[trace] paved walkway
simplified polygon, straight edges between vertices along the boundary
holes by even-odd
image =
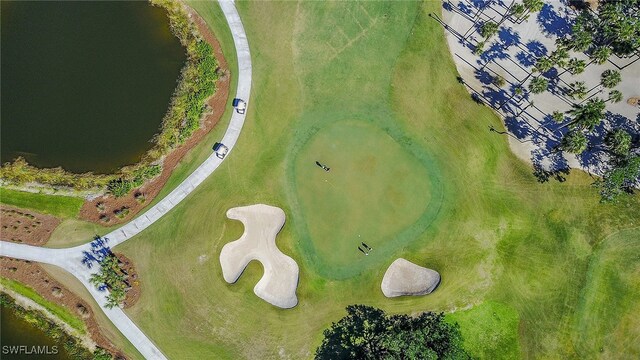
[[[0,241],[0,256],[4,256],[49,264],[61,267],[75,276],[88,290],[107,316],[120,331],[136,348],[146,359],[167,359],[158,348],[131,320],[120,308],[105,308],[107,292],[97,290],[89,281],[92,274],[98,271],[97,266],[89,267],[82,261],[86,259],[86,253],[92,253],[95,248],[89,243],[76,247],[63,249],[52,249]],[[184,199],[210,175],[214,172],[223,161],[212,152],[209,158],[202,163],[195,171],[168,195],[155,205],[134,220],[114,231],[104,236],[110,240],[104,245],[114,247],[141,232],[163,216]],[[242,23],[233,0],[220,0],[219,3],[231,30],[236,50],[238,65],[238,84],[236,92],[236,97],[243,99],[249,104],[249,99],[251,86],[252,68],[249,47]],[[221,142],[227,146],[230,154],[238,139],[245,120],[245,114],[239,114],[234,111],[229,125]]]

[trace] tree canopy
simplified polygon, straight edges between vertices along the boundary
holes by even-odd
[[[415,317],[404,315],[388,315],[379,309],[363,305],[351,305],[346,308],[347,315],[329,328],[324,331],[324,338],[322,343],[316,351],[315,359],[447,359],[471,359],[462,347],[463,341],[458,325],[446,322],[442,313],[425,312]]]

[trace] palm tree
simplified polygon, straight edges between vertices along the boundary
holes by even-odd
[[[509,15],[515,17],[515,22],[517,22],[520,20],[521,16],[523,16],[526,10],[526,8],[523,4],[519,3],[518,4],[514,4],[510,9],[509,11]]]
[[[617,103],[623,100],[623,94],[619,91],[617,90],[613,90],[609,92],[609,97],[607,100],[607,101],[611,101],[613,103]]]
[[[618,71],[609,69],[604,71],[601,76],[601,85],[602,85],[607,88],[612,88],[619,84],[621,80],[621,76],[619,72]]]
[[[587,89],[585,83],[581,81],[579,81],[569,85],[570,89],[567,93],[567,95],[573,99],[584,99],[587,93]]]
[[[590,58],[596,63],[600,65],[604,64],[609,58],[610,57],[612,52],[610,47],[604,46],[600,46],[595,49],[591,54]]]
[[[569,132],[564,136],[560,145],[562,149],[575,154],[580,154],[586,150],[587,146],[587,139],[585,135],[580,131],[575,130]]]
[[[605,139],[605,143],[609,146],[610,150],[613,154],[621,157],[625,157],[629,154],[631,147],[631,135],[623,129],[617,129],[608,133]]]
[[[571,42],[573,50],[580,52],[586,51],[592,44],[593,40],[593,35],[588,31],[574,28],[573,33],[572,42]]]
[[[547,79],[542,77],[537,77],[533,79],[532,79],[529,85],[529,89],[532,93],[537,94],[541,93],[547,90],[549,84]]]
[[[553,62],[557,65],[561,67],[563,67],[567,66],[569,59],[569,54],[567,50],[564,46],[561,46],[551,53],[550,57]]]
[[[564,114],[562,112],[558,111],[554,111],[551,116],[551,117],[556,123],[560,123],[564,122],[565,118]]]
[[[523,0],[523,4],[528,11],[531,12],[538,12],[543,9],[544,4],[543,0]]]
[[[483,24],[480,29],[480,34],[486,39],[488,39],[494,35],[498,32],[498,24],[492,21],[488,21]]]
[[[586,66],[586,61],[575,58],[573,58],[568,61],[568,70],[571,74],[575,75],[579,74],[583,72]]]
[[[568,113],[573,116],[573,120],[566,125],[583,130],[593,130],[601,122],[604,117],[605,102],[601,99],[589,99],[586,103],[574,105],[572,111],[571,109]]]
[[[534,67],[534,71],[541,72],[539,73],[544,73],[550,70],[554,65],[554,61],[549,57],[544,56],[546,57],[541,57],[537,59],[535,64]]]

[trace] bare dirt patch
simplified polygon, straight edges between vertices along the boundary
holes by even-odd
[[[211,111],[204,116],[200,127],[186,142],[166,156],[163,162],[163,170],[160,175],[140,188],[133,191],[126,196],[119,198],[109,195],[101,196],[90,200],[86,200],[81,209],[79,218],[106,226],[123,223],[130,220],[150,203],[165,185],[171,174],[182,158],[208,134],[219,121],[224,112],[229,94],[230,79],[228,65],[224,57],[219,43],[202,18],[192,9],[185,7],[196,24],[201,35],[212,47],[219,64],[219,70],[222,75],[216,84],[217,88],[216,93],[206,102]]]
[[[107,350],[118,357],[126,358],[101,332],[92,309],[87,303],[74,293],[68,290],[47,273],[42,267],[35,263],[27,261],[3,257],[0,257],[0,276],[23,283],[34,289],[37,293],[47,300],[60,305],[66,308],[72,313],[82,318],[87,328],[87,331],[92,340],[99,346]]]
[[[40,246],[47,242],[53,231],[60,223],[60,220],[54,216],[42,214],[28,210],[5,205],[0,205],[0,238],[6,240],[14,242]]]

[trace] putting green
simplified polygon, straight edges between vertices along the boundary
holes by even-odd
[[[426,228],[439,208],[439,193],[434,193],[434,182],[431,176],[428,161],[422,161],[387,132],[370,122],[358,121],[338,121],[325,126],[311,135],[295,155],[293,176],[297,203],[294,210],[305,250],[321,274],[333,278],[343,278],[356,275],[368,266],[389,259],[389,255],[405,244]],[[358,249],[362,241],[373,249],[366,255]],[[316,160],[329,167],[331,171],[325,171],[317,165]],[[435,194],[438,201],[432,202]]]

